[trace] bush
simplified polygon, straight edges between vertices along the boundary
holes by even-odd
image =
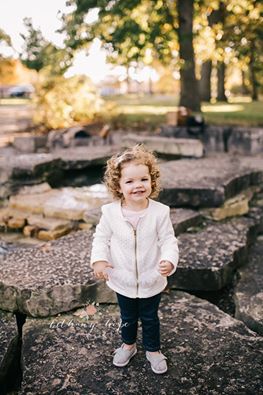
[[[88,78],[82,76],[78,76],[67,78],[60,76],[56,76],[38,84],[36,88],[34,124],[43,125],[47,128],[57,129],[71,126],[77,123],[88,123],[93,122],[99,119],[102,120],[109,116],[107,109],[111,104],[107,105],[101,98]],[[114,110],[112,108],[110,112]]]

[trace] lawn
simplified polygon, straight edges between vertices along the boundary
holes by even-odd
[[[121,95],[104,98],[105,100],[114,102],[117,106],[119,114],[114,120],[118,127],[141,129],[141,128],[156,129],[161,124],[165,123],[166,119],[166,113],[170,111],[176,111],[178,102],[178,97],[174,96],[166,96],[156,95],[150,96]],[[263,126],[263,102],[251,102],[248,97],[239,98],[234,98],[228,103],[219,102],[214,104],[206,103],[202,103],[202,112],[207,124],[226,125],[259,126]]]

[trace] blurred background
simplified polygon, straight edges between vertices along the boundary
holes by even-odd
[[[25,105],[31,106],[34,130],[45,131],[100,121],[110,123],[113,129],[157,130],[160,125],[167,121],[167,113],[176,111],[183,107],[188,113],[201,114],[205,121],[211,124],[246,125],[257,126],[263,124],[262,97],[263,69],[262,65],[263,43],[262,2],[253,0],[231,0],[225,1],[189,0],[172,2],[162,0],[120,1],[54,0],[50,2],[37,2],[33,0],[11,0],[0,3],[0,106]]]

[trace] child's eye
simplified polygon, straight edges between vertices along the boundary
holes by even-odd
[[[127,184],[131,183],[131,181],[126,181],[125,184]]]
[[[148,178],[143,178],[142,181],[148,181]]]

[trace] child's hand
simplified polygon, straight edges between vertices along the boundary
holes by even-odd
[[[159,268],[158,270],[162,276],[168,276],[173,269],[174,267],[172,263],[168,261],[164,260],[159,263]]]
[[[93,266],[94,274],[96,278],[101,279],[108,280],[108,275],[105,270],[105,269],[109,267],[112,268],[114,267],[109,263],[106,261],[98,261],[93,264]]]

